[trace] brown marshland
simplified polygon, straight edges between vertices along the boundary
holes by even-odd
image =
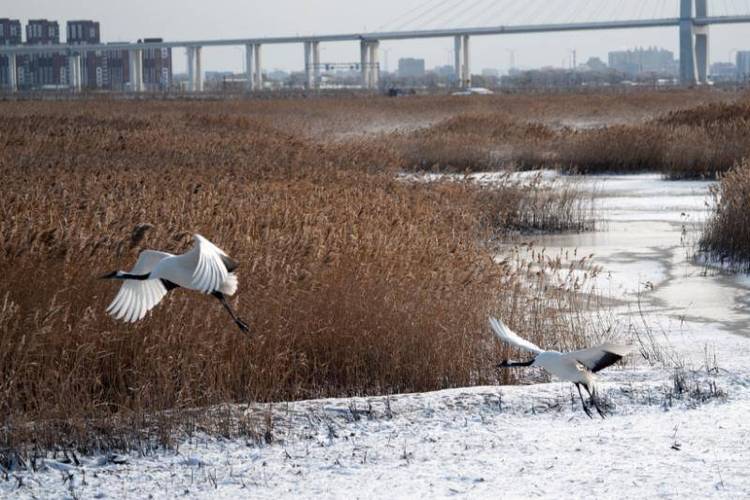
[[[213,429],[216,421],[188,410],[223,403],[427,390],[498,381],[494,363],[501,354],[486,332],[486,316],[491,313],[550,337],[532,341],[574,348],[589,328],[560,313],[576,308],[575,290],[546,287],[544,269],[559,265],[540,254],[535,266],[509,258],[495,261],[496,246],[517,231],[583,229],[587,215],[576,191],[553,192],[540,180],[515,181],[509,178],[488,190],[466,181],[406,182],[395,174],[414,169],[464,170],[559,165],[576,169],[591,163],[587,139],[597,144],[632,128],[637,134],[655,127],[712,127],[669,110],[726,101],[733,107],[742,96],[712,92],[680,91],[624,94],[556,95],[516,95],[481,98],[438,97],[184,102],[146,101],[0,102],[0,238],[0,392],[0,450],[14,450],[28,444],[40,447],[130,446],[144,439],[167,443],[175,425],[189,421]],[[116,291],[112,284],[94,279],[103,271],[129,268],[142,248],[184,251],[193,232],[204,234],[240,261],[240,293],[234,304],[255,331],[251,340],[239,335],[212,300],[176,292],[136,326],[116,323],[103,312]],[[607,125],[606,129],[580,130],[580,123]],[[600,153],[617,156],[613,145]],[[638,161],[633,168],[657,165]]]

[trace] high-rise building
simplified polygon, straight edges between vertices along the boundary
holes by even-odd
[[[2,18],[0,21],[0,45],[18,45],[22,44],[22,32],[20,20],[14,20],[6,18]],[[7,56],[0,56],[0,86],[5,86],[9,84],[9,60]]]
[[[22,32],[20,20],[14,20],[6,18],[2,18],[0,21],[0,45],[18,45],[22,44]]]
[[[744,81],[750,80],[750,51],[738,51],[736,55],[736,64],[737,76],[739,80]]]
[[[86,51],[81,54],[82,59],[81,64],[82,73],[81,78],[83,87],[93,89],[100,89],[109,87],[108,77],[106,65],[106,59],[101,51]],[[67,45],[99,44],[101,40],[100,35],[100,23],[89,20],[75,20],[67,22]]]
[[[38,19],[36,20],[29,20],[26,27],[26,43],[30,45],[37,45],[60,44],[60,33],[58,21],[51,21],[44,19]]]
[[[67,44],[96,44],[100,43],[100,23],[89,20],[76,20],[67,22]]]
[[[643,73],[652,73],[670,75],[676,75],[678,66],[674,58],[673,52],[667,50],[654,47],[648,48],[639,48],[632,50],[609,52],[608,57],[609,67],[628,76],[633,77]]]
[[[420,77],[425,75],[425,59],[405,58],[400,58],[398,65],[398,75],[401,77]]]
[[[70,73],[73,68],[69,55],[81,55],[80,75],[82,87],[92,89],[125,90],[130,87],[130,50],[119,48],[106,48],[98,50],[89,50],[86,45],[101,45],[100,23],[92,20],[75,20],[67,22],[65,46],[60,46],[60,30],[58,22],[44,19],[29,20],[26,29],[26,45],[50,45],[50,51],[16,56],[17,74],[16,82],[20,89],[35,89],[70,85]],[[145,88],[153,90],[166,90],[173,85],[172,52],[170,48],[143,49],[143,77]],[[21,24],[18,20],[2,18],[0,22],[0,45],[14,45],[23,43]],[[10,83],[8,69],[10,65],[8,57],[0,56],[0,85],[4,86]],[[161,42],[161,38],[149,38],[138,42],[147,44]]]
[[[17,62],[18,70],[18,84],[20,88],[37,88],[47,86],[56,86],[62,84],[67,70],[67,59],[64,54],[52,51],[48,53],[37,53],[32,55],[19,57]],[[58,22],[44,19],[29,20],[26,26],[26,45],[58,45],[60,41],[60,31]]]
[[[153,90],[168,90],[172,84],[172,54],[170,48],[155,48],[153,49],[145,49],[143,52],[143,78],[146,89]],[[163,41],[161,38],[145,38],[142,43],[159,43]]]
[[[103,65],[106,69],[105,76],[106,83],[105,88],[112,90],[122,91],[126,89],[129,82],[130,74],[130,59],[128,50],[120,49],[108,49],[103,51]]]

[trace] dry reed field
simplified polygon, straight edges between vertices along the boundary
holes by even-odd
[[[721,178],[721,182],[711,190],[712,204],[712,215],[704,226],[699,245],[700,249],[712,260],[733,265],[746,271],[750,269],[750,159],[746,159],[737,165]]]
[[[546,272],[561,266],[541,253],[531,262],[494,260],[494,246],[512,230],[581,228],[584,222],[573,191],[559,197],[538,181],[503,183],[490,190],[467,182],[406,182],[394,175],[407,165],[401,153],[377,133],[346,138],[330,132],[350,130],[352,108],[373,106],[372,101],[313,102],[311,111],[296,113],[301,102],[279,102],[276,115],[271,102],[0,102],[0,239],[0,458],[6,462],[49,449],[88,451],[169,444],[175,432],[187,426],[222,433],[263,434],[257,426],[228,421],[221,412],[199,410],[216,404],[428,390],[498,381],[494,365],[502,354],[487,332],[486,317],[490,312],[537,332],[535,341],[562,347],[580,346],[590,325],[576,323],[578,280],[549,285]],[[104,313],[118,287],[95,277],[114,269],[128,269],[144,247],[179,252],[188,248],[193,231],[209,237],[240,262],[240,292],[233,304],[252,327],[252,337],[242,336],[212,299],[175,291],[144,320],[132,326],[116,322]],[[299,131],[327,121],[331,139]]]
[[[750,98],[744,94],[715,92],[677,91],[673,92],[648,92],[630,95],[572,95],[567,103],[560,102],[558,96],[548,96],[526,103],[526,109],[519,108],[513,97],[488,98],[483,109],[466,109],[421,129],[404,131],[392,139],[399,148],[409,168],[417,170],[458,172],[495,170],[508,168],[523,169],[553,168],[575,173],[617,173],[660,172],[669,178],[713,178],[750,154],[750,136],[746,133],[750,116]]]
[[[750,122],[750,98],[744,96],[740,101],[729,103],[712,103],[670,112],[641,124],[608,126],[600,129],[576,132],[564,141],[560,149],[559,162],[562,167],[583,173],[655,171],[664,173],[668,178],[712,178],[731,169],[734,164],[750,155],[750,136],[747,132]]]

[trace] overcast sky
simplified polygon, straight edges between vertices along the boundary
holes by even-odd
[[[584,5],[612,5],[618,12],[599,11],[599,16],[624,18],[647,17],[675,10],[679,0],[626,0],[624,4],[610,0],[504,0],[170,0],[0,0],[0,16],[20,19],[24,25],[29,18],[45,18],[58,20],[63,28],[66,21],[73,19],[92,19],[100,22],[103,41],[131,41],[145,37],[160,37],[171,40],[257,37],[302,34],[370,31],[393,28],[412,19],[407,16],[399,18],[416,8],[416,18],[406,28],[419,28],[422,21],[431,22],[427,27],[449,27],[453,24],[484,26],[525,22],[587,20],[595,14]],[[478,73],[484,68],[507,69],[513,52],[517,67],[559,66],[569,64],[572,49],[576,50],[579,64],[592,55],[606,60],[608,50],[656,45],[677,52],[678,36],[677,29],[659,28],[600,32],[473,37],[472,42],[472,71]],[[452,63],[452,39],[431,40],[386,42],[381,44],[381,64],[394,70],[400,57],[424,57],[428,67]],[[710,47],[711,61],[728,60],[734,49],[750,49],[750,24],[712,27]],[[303,66],[303,49],[301,45],[264,47],[264,69],[300,70]],[[243,71],[243,49],[239,48],[204,49],[204,69]],[[358,60],[360,50],[355,42],[323,43],[322,62],[350,62]],[[178,48],[173,55],[176,72],[185,70],[184,50]],[[457,12],[462,8],[468,12],[459,19]]]

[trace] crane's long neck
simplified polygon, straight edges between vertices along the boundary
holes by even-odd
[[[152,279],[151,273],[141,275],[137,275],[121,271],[113,271],[113,272],[100,276],[99,279],[106,279],[129,280],[147,280]]]
[[[498,365],[498,367],[508,368],[517,367],[526,367],[530,366],[534,363],[535,359],[532,359],[526,362],[511,362],[507,360],[505,360]]]
[[[120,271],[117,271],[114,276],[111,276],[112,279],[129,280],[146,280],[150,279],[150,273],[142,275],[136,275]]]

